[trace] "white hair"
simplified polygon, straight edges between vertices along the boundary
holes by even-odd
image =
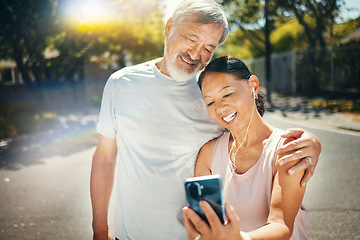
[[[204,24],[217,23],[223,30],[222,36],[219,40],[219,45],[221,45],[226,39],[228,35],[228,23],[224,12],[222,6],[213,0],[183,0],[175,9],[172,15],[173,23],[174,28],[183,22],[190,21],[196,23]]]

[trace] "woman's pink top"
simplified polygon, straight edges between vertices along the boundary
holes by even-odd
[[[228,148],[230,132],[226,133],[219,138],[215,146],[212,158],[212,174],[219,174],[223,177],[224,197],[234,208],[240,219],[240,227],[242,231],[248,232],[259,228],[267,223],[270,206],[273,179],[274,177],[274,164],[276,159],[276,155],[275,151],[281,142],[280,134],[284,132],[279,129],[275,129],[265,143],[263,150],[258,162],[243,174],[237,174],[232,172],[229,163],[229,155]],[[307,211],[302,205],[295,219],[293,234],[291,239],[310,239],[305,226],[305,218]]]

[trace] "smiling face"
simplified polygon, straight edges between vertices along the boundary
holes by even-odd
[[[190,22],[185,22],[181,23],[177,26],[173,26],[172,19],[170,18],[165,27],[164,35],[166,39],[165,44],[165,48],[163,62],[160,71],[180,82],[185,82],[189,80],[207,65],[211,58],[217,46],[222,33],[222,28],[215,23],[207,24],[197,24]]]
[[[252,77],[250,80],[238,80],[233,74],[213,72],[207,72],[204,77],[202,83],[202,87],[203,99],[207,108],[208,113],[211,118],[220,125],[230,130],[242,129],[242,128],[246,127],[249,122],[254,105],[254,98],[252,94],[252,88],[258,89]]]

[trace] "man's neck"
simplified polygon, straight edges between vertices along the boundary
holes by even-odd
[[[161,61],[156,62],[155,65],[158,68],[160,72],[169,77],[171,77],[167,70],[166,65],[164,61],[164,57],[163,57],[159,60]]]

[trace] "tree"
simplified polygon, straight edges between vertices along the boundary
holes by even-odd
[[[308,46],[308,42],[304,33],[304,29],[298,22],[294,17],[287,22],[280,24],[276,24],[276,29],[274,29],[271,35],[271,41],[273,48],[273,52],[283,52],[287,51],[294,50],[306,49]]]
[[[44,70],[46,67],[45,61],[43,53],[46,47],[46,38],[56,31],[54,13],[54,2],[47,0],[30,0],[26,1],[16,0],[0,0],[0,27],[0,45],[7,50],[0,53],[0,58],[9,58],[15,60],[18,68],[21,73],[25,83],[30,84],[36,80],[44,80]]]
[[[251,43],[250,49],[254,57],[265,56],[265,0],[224,0],[220,1],[223,5],[230,23],[230,29],[232,32],[239,31],[242,39],[238,39],[239,43],[243,43],[244,39],[249,39]],[[275,28],[275,23],[283,22],[286,17],[277,15],[277,4],[273,1],[269,1],[268,12],[268,19],[269,35]]]
[[[222,0],[225,8],[230,17],[230,21],[233,27],[237,27],[243,31],[245,36],[251,37],[251,43],[258,51],[253,53],[255,57],[259,54],[264,55],[270,51],[265,51],[266,47],[269,48],[269,44],[265,44],[267,38],[275,28],[278,25],[288,21],[294,16],[304,29],[304,32],[307,37],[309,43],[308,48],[311,49],[318,47],[324,48],[328,44],[325,39],[324,35],[331,32],[331,29],[334,23],[340,7],[345,2],[342,0],[328,0],[324,1],[314,0],[307,0],[303,1],[299,0],[284,0],[274,1],[266,0],[265,3],[268,3],[267,12],[267,17],[265,20],[265,10],[264,1],[258,0]],[[317,74],[318,59],[322,59],[322,56],[316,56],[314,49],[308,52],[314,69],[310,70],[312,89],[312,94],[316,93],[320,90],[319,80]]]
[[[328,0],[324,1],[310,0],[303,1],[297,0],[285,0],[280,3],[284,9],[289,10],[294,14],[298,21],[303,27],[309,43],[309,56],[310,66],[314,66],[309,71],[309,82],[311,86],[310,90],[307,94],[311,95],[315,95],[320,92],[320,76],[318,71],[320,63],[324,58],[323,53],[325,52],[321,51],[317,55],[315,50],[316,48],[325,49],[327,45],[324,35],[326,33],[330,33],[333,26],[340,7],[343,2],[342,0]]]
[[[106,58],[116,59],[120,68],[126,65],[125,57],[130,57],[131,62],[135,63],[153,58],[162,54],[163,48],[163,33],[164,24],[162,20],[162,13],[159,8],[159,0],[140,0],[132,1],[118,0],[116,1],[102,1],[102,5],[107,6],[107,17],[96,21],[92,21],[83,17],[82,21],[78,21],[75,25],[70,23],[71,30],[80,34],[91,38],[95,44],[92,50],[92,54],[98,56],[98,59],[104,59],[104,54],[106,51]],[[71,5],[73,1],[68,1]]]
[[[81,0],[29,0],[25,1],[19,0],[0,0],[1,7],[0,12],[0,59],[10,59],[15,61],[25,83],[31,85],[43,82],[61,82],[81,80],[83,73],[83,66],[92,56],[98,56],[100,60],[106,51],[111,56],[116,57],[121,67],[125,65],[125,55],[130,57],[133,62],[158,56],[162,53],[163,46],[162,33],[164,24],[161,19],[162,16],[158,6],[158,0],[140,0],[132,1],[118,0],[114,1],[104,0],[85,1]],[[86,20],[92,20],[100,9],[95,9],[90,19],[75,19],[81,10],[81,6],[92,6],[96,4],[98,6],[109,5],[108,11],[103,17],[107,15],[112,17],[105,20],[98,18],[93,21]],[[57,53],[51,57],[45,56],[45,52],[51,50]],[[86,8],[82,14],[87,14]]]
[[[344,0],[325,0],[327,1],[309,0],[304,1],[296,0],[284,0],[279,2],[279,4],[285,11],[289,11],[294,14],[299,23],[304,27],[305,33],[307,37],[309,42],[310,48],[317,48],[315,47],[325,48],[327,45],[324,35],[326,33],[330,33],[331,29],[334,24],[340,8],[343,3],[344,5]]]
[[[269,0],[269,12],[268,10],[270,29],[270,33],[283,24],[288,22],[295,18],[303,28],[308,41],[308,48],[324,47],[328,46],[329,42],[326,36],[330,35],[335,22],[335,18],[338,16],[340,7],[344,4],[344,0],[328,0],[324,1],[314,0],[283,0],[275,1]],[[265,0],[222,0],[221,3],[223,4],[234,32],[237,28],[243,33],[242,37],[251,39],[252,47],[254,56],[263,56],[265,53],[265,37],[264,33],[265,29]],[[239,39],[240,43],[245,40]]]

